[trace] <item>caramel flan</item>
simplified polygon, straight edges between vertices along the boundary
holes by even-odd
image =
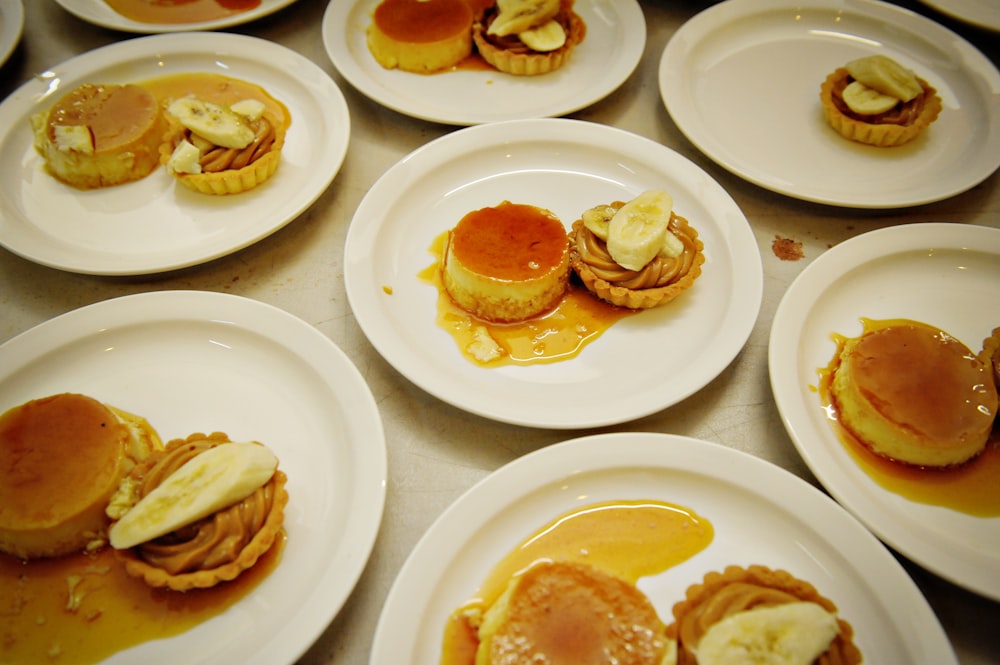
[[[517,665],[543,662],[552,665],[579,665],[587,663],[616,663],[620,665],[661,665],[668,646],[664,633],[665,628],[649,599],[632,584],[589,566],[568,562],[539,561],[513,578],[505,591],[485,613],[478,631],[479,641],[475,661],[476,665]]]
[[[452,67],[471,54],[473,13],[466,0],[384,0],[376,8],[367,31],[367,44],[376,61],[385,68],[420,73],[431,73]]]
[[[549,211],[535,206],[505,201],[498,205],[470,212],[449,232],[442,260],[442,282],[449,296],[462,308],[481,319],[497,322],[522,321],[548,311],[558,304],[567,288],[569,264],[568,242],[565,228],[559,219]]]
[[[96,400],[80,394],[66,393],[34,400],[7,410],[0,418],[0,551],[25,559],[58,556],[103,543],[109,522],[105,510],[108,500],[117,489],[122,478],[135,464],[161,445],[155,432],[144,419],[107,406]]]
[[[870,449],[887,458],[919,466],[940,467],[966,462],[983,450],[988,440],[998,405],[997,389],[989,374],[988,366],[962,343],[939,329],[919,322],[904,320],[880,322],[865,320],[865,333],[858,337],[845,340],[839,355],[839,363],[834,370],[831,393],[840,424]]]
[[[117,185],[141,179],[151,173],[159,165],[159,146],[167,125],[156,98],[142,86],[84,84],[68,93],[47,111],[32,115],[35,148],[43,157],[48,171],[59,180],[81,189],[91,189]]]

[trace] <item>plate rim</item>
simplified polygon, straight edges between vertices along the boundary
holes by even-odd
[[[52,92],[48,79],[54,77],[85,78],[89,72],[110,66],[114,63],[135,61],[150,56],[164,57],[202,53],[219,57],[229,56],[251,61],[265,69],[273,69],[272,65],[260,58],[261,53],[277,54],[296,65],[296,72],[307,72],[308,76],[293,74],[310,101],[330,109],[326,114],[329,150],[323,152],[322,162],[324,178],[313,181],[311,189],[298,189],[287,199],[293,202],[283,215],[276,215],[273,222],[251,232],[240,232],[240,226],[224,235],[229,240],[206,249],[186,247],[152,260],[123,264],[100,259],[97,252],[90,250],[72,258],[46,256],[43,244],[10,238],[10,229],[23,225],[31,226],[30,220],[20,214],[7,215],[0,211],[0,246],[25,259],[44,266],[79,274],[110,276],[150,275],[203,264],[237,252],[261,241],[297,219],[327,191],[343,166],[350,143],[350,112],[345,98],[334,80],[317,65],[300,54],[282,45],[257,37],[233,33],[195,31],[142,36],[111,43],[69,58],[23,84],[0,103],[0,119],[12,119],[0,128],[0,142],[27,129],[12,120],[22,120]],[[204,48],[205,37],[212,37]],[[128,253],[114,255],[120,259]]]
[[[24,23],[24,8],[21,0],[0,0],[0,18],[3,22],[0,26],[0,67],[4,66],[17,48],[23,35]]]
[[[119,14],[109,7],[104,7],[105,13],[88,10],[86,6],[96,4],[85,0],[55,0],[65,11],[79,19],[99,27],[137,34],[155,34],[210,30],[236,26],[251,22],[270,15],[298,1],[296,0],[263,0],[260,6],[251,10],[214,20],[180,24],[168,23],[148,23],[135,21]]]
[[[458,105],[433,111],[420,111],[407,107],[406,100],[399,96],[383,92],[380,86],[372,84],[371,80],[357,64],[347,47],[351,39],[343,33],[353,31],[347,18],[362,3],[375,5],[375,0],[339,0],[328,3],[321,25],[322,38],[327,57],[338,72],[353,88],[369,99],[388,109],[419,120],[455,126],[466,126],[517,119],[564,116],[586,108],[600,101],[620,88],[636,70],[644,52],[646,39],[645,16],[637,0],[615,0],[613,4],[618,13],[628,19],[625,28],[641,36],[641,40],[626,42],[626,49],[621,59],[617,77],[593,96],[588,93],[586,99],[572,98],[572,103],[554,104],[542,113],[513,112],[500,116],[465,112]]]
[[[721,473],[723,481],[760,496],[759,482],[766,477],[768,489],[793,494],[828,519],[823,525],[855,536],[848,559],[857,558],[861,549],[865,550],[864,561],[884,574],[867,576],[873,585],[884,590],[887,585],[898,586],[910,602],[906,609],[920,615],[928,626],[921,636],[929,640],[933,632],[940,662],[957,663],[957,659],[938,619],[915,583],[889,551],[849,513],[822,492],[794,474],[761,458],[721,444],[682,435],[654,432],[625,431],[587,435],[562,441],[523,455],[493,471],[464,492],[437,517],[409,553],[387,594],[375,631],[369,665],[399,665],[400,637],[395,614],[411,615],[414,599],[425,600],[421,586],[434,585],[456,554],[450,544],[443,547],[452,557],[442,556],[437,543],[452,524],[485,524],[496,514],[544,487],[581,473],[604,472],[637,467],[694,472],[715,477]],[[434,559],[434,569],[429,574],[423,567]],[[741,473],[746,464],[754,473]],[[533,528],[527,524],[525,535]]]
[[[165,290],[129,294],[79,307],[42,322],[0,344],[0,385],[51,352],[72,344],[79,339],[78,326],[90,324],[87,333],[104,334],[139,324],[149,325],[157,321],[192,321],[215,324],[265,337],[305,360],[301,351],[283,341],[292,336],[309,345],[310,350],[324,353],[326,357],[311,356],[308,364],[316,369],[327,385],[347,381],[353,402],[351,431],[362,427],[366,433],[365,445],[352,445],[351,449],[359,462],[354,470],[372,474],[357,483],[356,497],[370,507],[364,518],[357,514],[345,532],[351,536],[349,546],[340,548],[345,566],[338,569],[325,586],[316,586],[308,600],[323,600],[325,611],[297,616],[293,632],[302,636],[302,642],[288,647],[281,662],[292,665],[311,647],[342,609],[353,592],[371,557],[385,510],[388,467],[384,425],[374,397],[356,365],[340,347],[310,324],[279,307],[241,295],[197,290]],[[337,375],[333,377],[319,371],[324,363],[336,365]],[[253,324],[262,321],[274,326],[265,332]],[[279,627],[287,631],[290,619]],[[322,578],[328,571],[320,570],[317,576]],[[128,651],[119,651],[112,658],[119,657]]]
[[[543,118],[505,121],[467,127],[442,136],[417,148],[384,172],[368,191],[357,208],[348,229],[344,252],[344,276],[345,290],[354,316],[366,337],[384,359],[411,382],[433,396],[467,412],[508,424],[553,429],[576,429],[617,424],[659,412],[684,400],[713,381],[731,364],[745,346],[757,322],[763,297],[763,263],[750,223],[727,191],[705,171],[676,151],[640,135],[589,121],[561,118]],[[730,216],[743,224],[720,224],[728,233],[727,252],[740,252],[742,278],[732,280],[740,292],[726,311],[726,318],[738,317],[726,330],[730,335],[711,364],[709,376],[682,391],[676,391],[666,400],[633,401],[615,413],[595,413],[584,419],[557,414],[558,409],[546,409],[548,415],[528,417],[504,404],[478,408],[463,395],[455,395],[446,387],[435,385],[427,373],[420,373],[405,353],[399,354],[393,350],[399,335],[375,324],[381,321],[369,295],[377,296],[378,285],[368,284],[364,274],[357,274],[366,265],[353,255],[367,255],[368,241],[374,242],[381,224],[382,215],[370,213],[370,208],[382,205],[384,187],[395,192],[394,179],[407,180],[420,169],[414,167],[424,161],[438,159],[438,153],[446,155],[453,145],[474,145],[478,148],[539,140],[540,137],[565,143],[601,146],[600,140],[641,146],[645,154],[655,151],[665,159],[683,167],[683,173],[697,175],[704,187],[711,188]]]
[[[925,6],[935,10],[942,14],[970,25],[993,31],[1000,31],[1000,11],[993,16],[981,14],[977,11],[968,12],[960,8],[956,9],[952,3],[945,2],[941,0],[918,0]]]
[[[696,149],[724,169],[750,183],[779,194],[808,202],[840,207],[862,209],[879,209],[912,207],[941,201],[968,191],[994,174],[1000,167],[1000,122],[993,113],[992,128],[997,148],[991,165],[974,174],[966,183],[928,195],[917,195],[863,199],[846,197],[834,198],[802,191],[802,187],[783,185],[779,179],[760,171],[749,173],[713,148],[709,132],[693,127],[679,115],[677,105],[670,100],[682,98],[682,77],[674,75],[676,63],[684,53],[684,39],[710,21],[715,24],[715,18],[723,16],[730,21],[780,9],[799,10],[806,8],[838,10],[846,12],[893,16],[896,25],[915,24],[938,33],[940,44],[947,44],[952,51],[961,46],[961,60],[974,59],[979,67],[978,73],[988,73],[991,90],[1000,90],[1000,72],[982,52],[957,33],[925,16],[904,7],[877,0],[782,0],[777,4],[762,5],[752,0],[725,0],[698,13],[675,31],[666,44],[660,59],[657,76],[662,104],[679,130]]]
[[[974,250],[984,241],[1000,248],[1000,229],[983,225],[940,222],[926,222],[878,229],[849,238],[818,257],[800,273],[786,291],[776,309],[768,344],[768,366],[772,393],[781,420],[796,449],[810,470],[829,493],[881,540],[907,558],[940,577],[978,595],[1000,600],[1000,588],[995,575],[974,570],[972,566],[949,566],[946,548],[933,538],[923,540],[903,529],[891,518],[893,511],[855,499],[852,489],[856,484],[877,487],[859,468],[846,475],[837,472],[829,461],[840,456],[819,444],[810,445],[813,430],[799,406],[801,388],[798,375],[799,363],[782,362],[782,349],[796,348],[807,308],[795,309],[801,292],[811,292],[810,301],[816,302],[836,278],[865,265],[897,255],[925,249]],[[956,228],[961,230],[962,236],[956,239]],[[885,242],[890,242],[891,251],[887,252]]]

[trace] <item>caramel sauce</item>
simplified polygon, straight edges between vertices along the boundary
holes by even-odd
[[[109,546],[93,554],[80,553],[57,558],[22,561],[8,555],[0,555],[0,663],[72,663],[82,665],[97,663],[122,650],[151,640],[175,636],[222,612],[250,593],[278,564],[285,543],[282,536],[258,561],[256,565],[232,581],[212,588],[178,592],[150,587],[140,580],[127,575]]]
[[[453,251],[456,258],[471,271],[498,279],[511,281],[532,279],[545,274],[562,263],[567,251],[566,231],[557,218],[534,206],[504,202],[497,206],[484,208],[470,212],[459,221],[452,235]]]
[[[431,43],[452,38],[458,33],[470,30],[473,19],[472,10],[466,0],[384,0],[376,8],[373,14],[373,19],[381,32],[395,41],[414,43]]]
[[[584,347],[599,337],[616,322],[639,312],[609,304],[595,297],[571,279],[568,288],[559,304],[547,313],[525,321],[510,323],[489,322],[475,317],[454,303],[443,286],[441,279],[441,262],[448,231],[436,238],[430,250],[438,259],[418,274],[421,279],[438,289],[437,324],[451,335],[465,357],[476,364],[492,367],[507,365],[523,365],[561,361],[576,357]],[[476,328],[484,328],[501,349],[502,356],[484,363],[468,350],[475,340]]]
[[[470,601],[452,614],[444,630],[441,665],[473,665],[478,644],[476,629],[469,621],[469,609],[485,610],[499,597],[512,577],[540,559],[578,562],[589,565],[634,584],[642,577],[658,574],[687,560],[707,547],[714,538],[714,529],[709,521],[685,507],[661,501],[644,500],[640,501],[612,501],[585,506],[560,516],[537,530],[519,544],[494,567]]]
[[[890,459],[874,452],[838,422],[836,405],[832,397],[833,376],[840,364],[840,353],[848,338],[834,333],[832,338],[838,347],[828,367],[819,369],[819,383],[817,391],[830,423],[844,448],[855,462],[872,480],[885,489],[915,502],[940,506],[979,517],[1000,517],[1000,431],[995,427],[989,442],[980,454],[963,464],[941,468],[921,467]],[[890,325],[912,322],[898,320],[874,321],[864,320],[866,331]]]
[[[175,24],[195,23],[222,19],[257,8],[261,4],[261,0],[105,0],[106,4],[117,13],[131,20],[144,23]]]

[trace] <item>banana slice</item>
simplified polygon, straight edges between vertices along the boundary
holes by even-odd
[[[227,108],[207,101],[185,97],[172,102],[167,109],[183,126],[218,146],[228,148],[243,149],[254,139],[254,133],[241,116]]]
[[[672,197],[664,191],[650,190],[643,193],[625,204],[614,216],[609,223],[606,244],[609,253],[616,263],[630,270],[639,270],[656,257],[663,247],[668,231],[668,226],[673,203]]]
[[[600,239],[606,241],[608,234],[608,228],[611,220],[617,211],[617,209],[609,205],[599,205],[585,211],[581,216],[582,221],[584,226]]]
[[[254,121],[261,117],[266,108],[263,102],[255,99],[244,99],[229,106],[230,110],[239,115],[243,116],[249,120]]]
[[[808,602],[797,602],[775,606],[762,607],[733,614],[710,627],[701,638],[695,650],[699,665],[722,665],[732,663],[747,665],[810,665],[827,649],[840,630],[835,617],[817,604]]]
[[[856,113],[864,115],[873,115],[883,113],[890,110],[896,106],[900,100],[893,96],[883,94],[872,88],[868,87],[856,79],[843,90],[842,97],[847,106]]]
[[[94,137],[89,127],[85,125],[53,125],[53,133],[56,146],[60,151],[67,152],[77,152],[89,155],[94,153]]]
[[[189,141],[183,140],[177,144],[168,161],[167,167],[171,172],[178,173],[197,174],[202,172],[200,161],[201,153],[199,149]]]
[[[558,21],[554,20],[550,20],[538,27],[523,31],[518,34],[518,38],[527,46],[531,49],[538,52],[547,52],[556,50],[562,47],[566,41],[566,34],[564,29]]]
[[[885,55],[873,55],[848,62],[845,66],[848,72],[854,79],[875,90],[885,95],[889,95],[905,102],[911,100],[921,94],[922,88],[914,73]]]
[[[490,25],[487,32],[492,35],[503,36],[521,33],[532,28],[543,24],[556,16],[560,8],[560,0],[497,0],[498,13]]]
[[[253,442],[220,444],[195,456],[172,474],[128,511],[109,531],[109,542],[115,549],[125,549],[156,538],[236,503],[244,499],[269,480],[277,467],[277,458],[267,447]]]

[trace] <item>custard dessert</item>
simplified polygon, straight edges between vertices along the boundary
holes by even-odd
[[[522,321],[546,312],[559,303],[568,285],[569,254],[565,228],[559,219],[549,211],[535,206],[504,201],[497,206],[468,212],[448,234],[442,260],[442,283],[447,293],[456,304],[475,316],[488,321],[503,322]]]
[[[168,442],[164,450],[153,454],[125,477],[107,508],[107,513],[114,521],[109,530],[109,541],[130,576],[143,579],[148,585],[182,591],[195,588],[206,588],[234,579],[257,562],[281,534],[288,496],[285,490],[286,475],[277,468],[278,460],[269,449],[256,442],[231,442],[224,433],[197,434]]]
[[[144,419],[106,405],[88,396],[72,393],[64,393],[33,400],[10,409],[0,416],[0,551],[25,559],[59,556],[100,546],[106,538],[109,521],[105,514],[105,507],[122,479],[135,465],[161,446],[157,434]]]
[[[474,16],[467,0],[384,0],[376,7],[366,34],[368,48],[378,63],[385,68],[420,73],[432,73],[452,67],[470,55],[472,51],[472,27]]]
[[[942,109],[942,102],[936,91],[929,83],[887,56],[875,55],[854,60],[830,73],[821,86],[820,98],[826,122],[844,137],[854,141],[881,147],[898,146],[913,140],[937,118]]]
[[[620,665],[661,665],[668,648],[664,626],[649,599],[632,584],[591,567],[577,563],[541,560],[511,579],[505,591],[484,614],[479,629],[475,665],[546,663],[550,665],[579,665],[591,663],[616,663]]]
[[[47,171],[61,181],[80,189],[102,188],[139,180],[150,174],[159,164],[159,147],[166,124],[156,99],[150,92],[137,85],[112,85],[84,84],[65,95],[47,111],[31,116],[35,148],[44,159]]]
[[[677,665],[690,665],[749,661],[728,659],[735,655],[779,653],[784,657],[780,662],[798,662],[819,665],[855,665],[862,661],[862,655],[853,641],[853,628],[838,616],[835,604],[823,596],[809,583],[796,578],[786,571],[753,565],[746,568],[731,566],[720,572],[709,572],[701,582],[688,588],[684,599],[673,606],[674,623],[668,627],[668,633],[677,640]],[[771,662],[765,658],[758,658],[751,662]]]
[[[182,97],[171,102],[165,111],[171,126],[160,147],[160,159],[174,177],[192,190],[207,194],[221,195],[242,193],[260,185],[271,177],[278,168],[286,130],[283,121],[272,114],[263,102],[249,98],[227,105],[193,97]]]
[[[619,201],[589,209],[573,224],[570,234],[572,268],[588,290],[609,303],[631,309],[647,309],[668,303],[690,288],[700,274],[705,258],[703,252],[704,246],[695,229],[682,217],[673,212],[673,201],[668,193],[652,189],[626,203]]]
[[[472,35],[478,53],[490,65],[503,72],[516,75],[537,75],[552,72],[562,67],[569,59],[575,47],[584,41],[586,34],[586,23],[573,9],[574,0],[497,0],[496,4],[486,10],[481,19],[474,24]]]
[[[987,444],[998,405],[997,389],[985,364],[961,342],[935,327],[915,321],[901,320],[880,322],[865,320],[865,332],[858,337],[845,340],[839,353],[839,362],[834,367],[830,393],[840,425],[875,453],[890,459],[918,466],[941,467],[963,463],[979,454]]]

